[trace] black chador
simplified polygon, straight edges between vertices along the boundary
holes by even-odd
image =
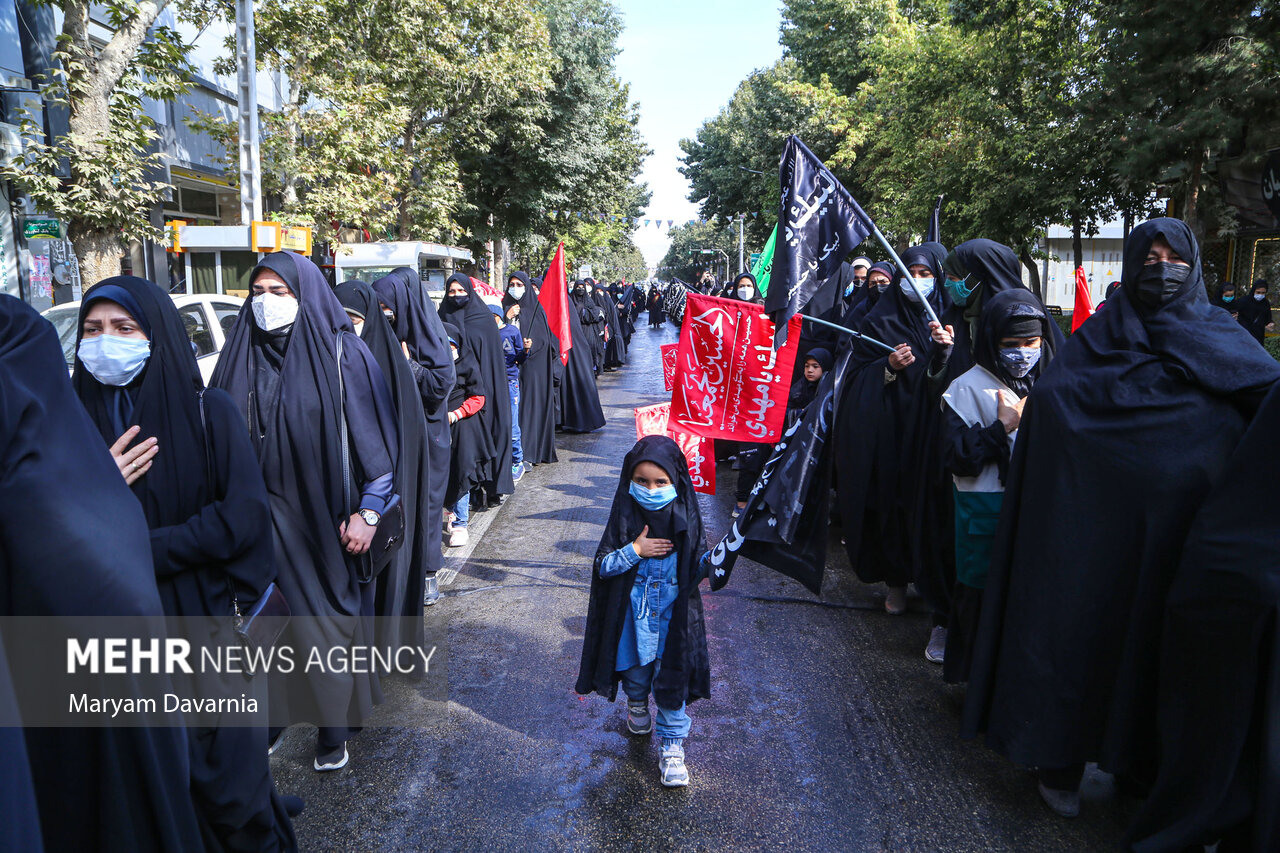
[[[0,616],[40,616],[45,624],[66,624],[71,631],[87,616],[161,618],[162,610],[146,517],[68,381],[63,352],[53,327],[22,301],[0,294],[0,516],[9,520],[40,519],[38,524],[7,522],[0,526]],[[193,803],[186,730],[182,727],[29,728],[3,730],[5,771],[0,782],[5,838],[17,849],[40,849],[40,840],[32,838],[37,807],[44,850],[159,851],[198,851],[206,849]],[[34,659],[9,648],[6,661],[14,690],[9,698],[21,702],[24,684],[42,685],[49,675]]]
[[[1167,601],[1190,525],[1207,493],[1222,480],[1228,460],[1264,395],[1280,376],[1280,367],[1224,312],[1210,306],[1203,286],[1199,249],[1188,227],[1176,219],[1155,219],[1133,230],[1125,247],[1122,286],[1102,310],[1073,334],[1028,396],[1011,462],[987,580],[962,729],[970,736],[985,730],[988,745],[1021,765],[1064,770],[1095,760],[1108,772],[1147,775],[1156,752],[1159,651]],[[1144,263],[1155,240],[1162,239],[1188,265]]]
[[[493,455],[481,468],[482,481],[491,494],[505,495],[514,492],[512,469],[512,427],[511,407],[501,338],[492,314],[476,292],[469,276],[454,274],[447,283],[459,282],[466,290],[466,299],[445,296],[439,309],[439,317],[443,322],[455,325],[462,333],[463,345],[477,363],[479,384],[486,399],[485,407],[476,415],[488,435]]]
[[[223,349],[211,384],[226,391],[234,402],[256,448],[270,498],[278,583],[294,615],[280,641],[305,659],[315,650],[324,656],[332,649],[371,644],[369,620],[373,611],[374,584],[359,584],[355,564],[341,543],[339,528],[358,507],[380,511],[392,493],[399,441],[395,405],[380,368],[315,264],[291,252],[267,254],[252,275],[271,270],[287,283],[298,300],[296,319],[288,326],[270,331],[258,326],[251,301],[246,302]],[[308,674],[299,666],[293,675],[271,678],[272,722],[313,722],[321,727],[318,750],[326,753],[340,746],[382,698],[376,675],[315,667]],[[348,423],[351,470],[350,493],[343,494],[341,418]],[[341,366],[337,358],[338,334],[343,335]],[[339,395],[339,368],[345,388],[345,400]]]
[[[418,272],[402,266],[371,285],[383,309],[391,311],[391,325],[396,338],[407,348],[409,367],[417,384],[426,419],[427,446],[425,450],[427,479],[422,519],[423,571],[433,576],[443,564],[440,520],[444,509],[450,462],[450,432],[446,402],[455,382],[454,366],[443,324],[423,290]],[[406,592],[404,613],[421,622],[412,593]]]
[[[556,374],[560,365],[558,343],[551,333],[544,311],[526,273],[517,270],[511,277],[524,290],[517,299],[509,282],[503,301],[504,310],[509,311],[513,305],[519,305],[518,325],[524,338],[532,342],[528,348],[526,360],[520,367],[520,424],[522,448],[525,461],[535,464],[555,462],[557,458],[554,445]]]
[[[560,387],[561,426],[565,431],[583,433],[600,429],[606,422],[600,402],[593,364],[593,346],[589,327],[584,327],[581,321],[581,314],[589,308],[585,304],[585,289],[581,296],[567,300],[572,347],[568,352]]]

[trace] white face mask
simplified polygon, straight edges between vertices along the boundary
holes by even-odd
[[[1266,293],[1256,293],[1253,298],[1257,301],[1262,301],[1266,299]]]
[[[76,352],[87,370],[102,384],[120,387],[126,386],[138,376],[149,360],[150,344],[148,340],[108,334],[101,334],[83,338]]]
[[[934,278],[913,278],[926,300],[932,294],[934,287]],[[908,281],[904,278],[900,283],[900,287],[907,298],[914,302],[919,302],[919,299]]]
[[[460,356],[459,352],[457,348],[451,346],[451,350],[452,360],[456,362]]]
[[[752,288],[748,287],[740,287],[737,292],[740,299],[745,301],[753,298],[754,292]]]
[[[284,329],[295,322],[300,307],[297,299],[290,296],[283,296],[270,293],[264,293],[253,297],[251,303],[253,314],[257,325],[265,331],[272,332]]]
[[[513,300],[520,301],[524,296],[526,291],[523,286],[512,286],[508,289],[508,293]]]
[[[363,330],[365,323],[363,320],[359,321],[353,320],[353,324],[354,330],[357,335],[362,335]]]

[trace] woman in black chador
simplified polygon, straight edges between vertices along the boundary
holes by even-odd
[[[372,287],[397,339],[405,350],[409,368],[417,385],[426,420],[425,485],[420,491],[423,496],[421,562],[425,574],[423,604],[433,604],[440,598],[436,576],[443,563],[440,519],[443,512],[450,457],[450,433],[445,403],[455,381],[454,368],[442,322],[423,291],[418,272],[402,266],[374,282]],[[411,592],[405,595],[404,614],[416,622],[415,636],[421,634],[421,617],[416,611],[416,604]],[[416,571],[411,576],[411,585],[417,577]]]
[[[611,371],[625,364],[627,356],[627,349],[623,327],[615,297],[612,292],[595,284],[591,295],[596,304],[604,314],[606,334],[605,347],[602,364],[604,369]]]
[[[41,623],[74,632],[93,616],[153,621],[163,613],[146,517],[120,470],[133,471],[132,447],[116,462],[73,391],[55,329],[28,306],[7,294],[0,297],[0,519],[0,616],[41,617]],[[193,804],[186,729],[180,727],[136,727],[66,728],[33,726],[0,728],[5,773],[0,774],[0,807],[5,843],[17,850],[151,852],[205,850],[204,835]],[[4,649],[14,691],[6,705],[30,696],[49,680],[46,660],[10,647]]]
[[[594,298],[594,283],[591,279],[575,282],[572,294],[572,305],[576,310],[585,338],[585,345],[590,353],[594,375],[598,376],[604,367],[605,345],[605,335],[608,324],[605,311]],[[584,345],[578,339],[575,333],[575,347]]]
[[[652,285],[649,290],[646,305],[648,313],[648,321],[650,328],[659,328],[665,319],[663,304],[663,294],[656,285]]]
[[[364,281],[350,280],[336,286],[334,292],[351,319],[357,334],[369,349],[389,384],[397,413],[400,439],[395,476],[397,492],[401,497],[405,521],[403,543],[375,580],[374,610],[378,645],[384,647],[421,646],[423,639],[422,605],[429,547],[426,541],[428,528],[439,528],[438,514],[433,520],[428,508],[429,452],[426,421],[421,397],[402,343],[397,339],[371,286]]]
[[[963,731],[970,736],[986,731],[988,745],[1020,765],[1039,768],[1041,794],[1052,809],[1068,816],[1078,812],[1081,773],[1086,762],[1097,761],[1102,769],[1150,784],[1157,755],[1157,672],[1166,603],[1191,522],[1207,493],[1222,480],[1227,462],[1265,394],[1280,377],[1280,366],[1225,313],[1210,305],[1203,285],[1199,248],[1189,228],[1179,220],[1161,218],[1138,225],[1126,241],[1121,288],[1101,311],[1072,335],[1027,398],[1011,463],[988,575],[966,700]]]
[[[221,355],[210,385],[227,391],[247,426],[267,484],[279,585],[294,615],[280,641],[306,660],[314,648],[323,657],[332,649],[370,644],[375,585],[358,582],[358,558],[367,552],[380,517],[395,490],[394,476],[399,442],[395,405],[383,374],[316,265],[298,254],[278,252],[267,255],[251,273],[252,298],[246,301]],[[319,771],[341,769],[348,760],[346,743],[381,697],[376,674],[298,667],[292,675],[271,678],[272,723],[314,722],[319,726],[314,767]],[[342,420],[345,416],[349,438],[350,484],[343,482]]]
[[[604,426],[606,422],[600,402],[593,364],[594,357],[589,333],[581,322],[581,313],[587,310],[588,306],[579,304],[578,297],[568,300],[568,314],[572,345],[568,352],[560,387],[560,398],[561,426],[565,431],[582,433],[594,431]],[[581,299],[585,301],[585,289],[583,289]],[[560,347],[563,353],[564,345],[562,341]]]
[[[516,271],[509,279],[502,303],[509,322],[517,322],[525,342],[527,358],[520,368],[520,422],[521,442],[525,461],[536,465],[556,461],[554,438],[556,422],[555,401],[557,369],[560,365],[558,343],[551,333],[547,320],[527,273]]]
[[[238,411],[224,392],[205,389],[182,321],[169,296],[151,282],[132,277],[107,279],[89,290],[81,305],[73,386],[105,442],[116,454],[140,442],[149,447],[125,467],[125,477],[147,518],[158,589],[164,609],[176,634],[201,638],[209,649],[239,645],[232,629],[233,595],[245,602],[254,602],[274,578],[267,491]],[[229,714],[190,719],[189,740],[193,796],[211,847],[232,850],[287,850],[295,847],[290,821],[274,790],[267,761],[267,728],[243,728]],[[204,674],[184,686],[193,695],[238,697],[247,690],[242,675]]]
[[[492,314],[475,290],[468,275],[455,274],[446,282],[446,293],[438,312],[443,323],[456,325],[463,336],[463,345],[476,362],[481,391],[486,400],[485,406],[476,416],[488,435],[494,456],[481,467],[483,489],[488,503],[495,506],[500,496],[513,493],[515,489],[512,472],[512,414],[501,337]]]

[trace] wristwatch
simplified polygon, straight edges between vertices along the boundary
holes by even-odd
[[[363,519],[365,523],[372,527],[377,527],[380,521],[380,514],[374,511],[367,509],[360,509],[357,514]]]

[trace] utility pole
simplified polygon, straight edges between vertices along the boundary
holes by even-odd
[[[239,156],[240,212],[242,223],[246,225],[262,219],[262,210],[258,105],[256,90],[256,38],[252,0],[236,0],[235,8],[236,16],[237,97],[239,136]]]
[[[739,247],[738,270],[738,274],[741,275],[745,272],[744,237],[745,214],[738,213],[739,223]]]

